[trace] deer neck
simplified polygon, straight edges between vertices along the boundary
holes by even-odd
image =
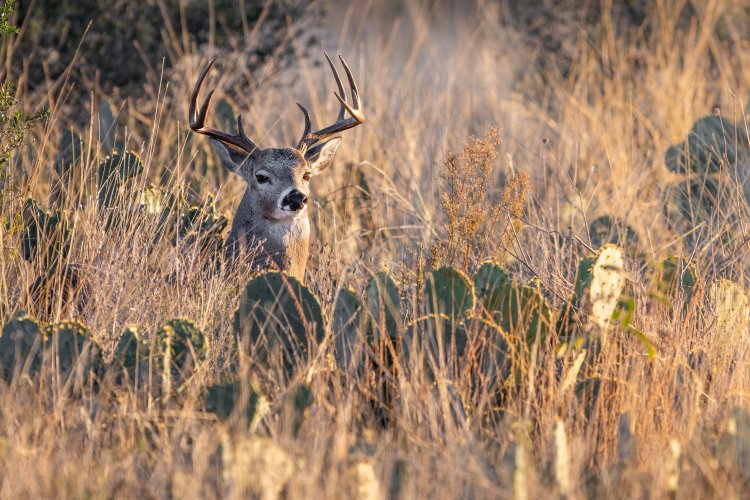
[[[273,220],[263,217],[261,210],[253,205],[251,197],[246,195],[243,198],[235,215],[227,243],[231,249],[237,243],[245,245],[261,243],[261,250],[252,264],[262,268],[277,268],[303,282],[309,250],[309,241],[310,229],[309,220],[306,214],[296,219],[284,220]]]

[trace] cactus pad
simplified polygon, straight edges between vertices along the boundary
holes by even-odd
[[[194,369],[205,361],[209,347],[202,332],[192,321],[185,319],[174,319],[163,322],[156,335],[157,348],[162,362],[162,393],[165,399],[169,399],[174,384],[182,385],[192,377]]]
[[[35,373],[41,365],[42,338],[42,329],[37,321],[24,312],[19,312],[7,323],[3,327],[0,337],[0,374],[7,382],[26,365],[30,373]]]
[[[325,335],[324,319],[319,301],[311,291],[294,278],[277,272],[267,272],[256,277],[248,283],[240,297],[240,303],[234,317],[234,331],[243,350],[247,347],[255,360],[267,369],[280,368],[275,366],[276,360],[281,360],[285,373],[290,374],[294,369],[305,365],[317,346],[323,342]]]
[[[249,381],[231,381],[223,383],[211,385],[206,390],[204,398],[207,410],[215,414],[219,421],[226,422],[235,420],[240,421],[242,426],[254,433],[259,421],[268,410],[268,404],[262,393]]]
[[[334,339],[335,359],[340,367],[347,370],[357,364],[363,353],[364,341],[364,323],[365,317],[362,304],[352,290],[342,288],[339,292],[335,302],[332,325]]]
[[[452,318],[457,318],[470,315],[474,308],[475,302],[474,288],[469,278],[460,271],[449,267],[444,267],[431,272],[427,279],[426,290],[426,308],[429,313],[436,314],[444,314]]]
[[[397,336],[400,329],[401,317],[401,302],[398,288],[395,282],[391,276],[384,271],[375,275],[369,282],[366,289],[366,300],[373,324],[377,326],[380,330],[385,329],[385,334],[392,337]]]
[[[485,314],[505,331],[514,334],[521,332],[523,340],[530,346],[537,340],[544,342],[552,326],[552,311],[547,301],[543,296],[540,290],[535,287],[513,282],[501,268],[498,264],[488,262],[481,265],[475,275],[474,280],[475,288],[483,306]]]

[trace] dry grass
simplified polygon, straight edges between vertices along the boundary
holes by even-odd
[[[555,371],[568,372],[572,359],[555,360],[557,339],[517,363],[520,383],[506,394],[500,409],[488,409],[487,394],[471,394],[467,374],[458,374],[455,386],[431,385],[409,370],[391,381],[399,399],[385,424],[370,396],[374,373],[320,368],[307,378],[316,401],[296,438],[280,416],[287,386],[270,393],[271,411],[257,431],[294,458],[288,465],[268,451],[260,462],[246,433],[215,423],[194,395],[163,409],[138,391],[111,386],[84,400],[33,387],[21,380],[0,389],[0,497],[140,497],[247,496],[288,466],[294,471],[283,490],[293,498],[379,497],[408,498],[540,497],[546,495],[628,497],[741,497],[750,489],[750,423],[736,407],[750,412],[748,326],[730,336],[718,331],[705,297],[712,279],[727,277],[747,288],[749,207],[740,181],[750,174],[745,164],[731,175],[733,194],[710,221],[688,235],[673,231],[662,213],[662,196],[668,182],[678,177],[664,166],[664,151],[685,138],[695,120],[720,107],[722,116],[742,126],[726,140],[747,145],[744,102],[750,88],[750,53],[747,49],[748,4],[715,0],[691,3],[698,14],[686,22],[675,22],[684,1],[657,0],[643,29],[619,29],[603,7],[601,22],[586,35],[563,41],[576,47],[570,68],[555,68],[553,55],[535,52],[493,2],[468,7],[373,2],[355,7],[338,6],[320,29],[328,53],[343,52],[360,82],[368,123],[347,133],[332,170],[314,181],[313,242],[307,280],[329,315],[338,288],[362,290],[369,276],[385,268],[397,276],[411,316],[421,288],[427,248],[437,248],[442,260],[469,269],[483,258],[504,257],[507,269],[520,280],[538,279],[559,312],[572,293],[577,261],[589,251],[588,222],[605,213],[623,219],[638,232],[645,268],[674,253],[694,260],[701,280],[691,302],[666,307],[653,297],[654,286],[637,258],[627,263],[636,306],[633,324],[657,346],[654,360],[632,335],[610,326],[596,371],[603,379],[598,399],[561,385]],[[75,220],[70,260],[90,275],[91,300],[80,314],[58,302],[51,318],[76,317],[92,329],[108,351],[129,323],[149,338],[165,318],[191,317],[211,341],[210,368],[196,384],[198,389],[231,373],[236,358],[231,345],[232,316],[248,270],[227,275],[202,261],[194,245],[163,242],[150,249],[153,221],[136,217],[114,234],[103,231],[96,213],[96,194],[86,187],[107,147],[93,105],[75,183],[82,188],[59,207]],[[242,192],[241,182],[222,171],[204,140],[187,134],[187,97],[207,54],[180,49],[168,74],[148,74],[148,105],[116,99],[117,139],[140,151],[147,171],[138,183],[154,182],[198,202],[211,194],[230,216]],[[327,68],[305,59],[275,80],[274,60],[259,74],[243,74],[241,53],[229,53],[219,61],[226,75],[213,83],[242,110],[251,135],[264,146],[293,145],[303,125],[294,102],[308,103],[318,125],[336,113]],[[53,163],[63,131],[80,115],[65,107],[66,85],[62,82],[47,89],[21,89],[18,94],[31,106],[50,104],[52,116],[15,161],[17,198],[2,209],[15,215],[25,194],[47,201],[54,178]],[[33,306],[28,289],[40,272],[19,256],[16,235],[3,234],[0,258],[0,321]],[[456,199],[461,161],[482,164],[465,200]],[[708,361],[688,369],[690,354],[703,350]],[[465,400],[466,416],[456,416],[454,391]],[[731,220],[733,238],[722,240],[722,225]],[[499,130],[473,146],[470,141],[493,127]],[[460,238],[480,234],[470,250]],[[717,351],[716,337],[733,344]],[[463,155],[444,156],[468,143]],[[465,226],[467,205],[474,227]]]

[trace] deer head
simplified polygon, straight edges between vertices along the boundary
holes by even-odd
[[[198,92],[217,57],[207,63],[201,72],[192,94],[189,107],[190,127],[194,132],[208,136],[226,168],[238,175],[247,183],[245,193],[235,215],[228,240],[228,248],[233,249],[239,244],[258,242],[262,245],[261,257],[253,263],[265,267],[276,267],[302,280],[309,250],[309,223],[306,210],[310,194],[309,184],[311,177],[322,172],[330,165],[341,142],[340,137],[332,137],[337,133],[355,127],[365,121],[356,84],[349,68],[339,55],[351,90],[352,104],[348,102],[340,77],[332,61],[326,53],[326,58],[332,70],[338,89],[334,94],[340,103],[340,110],[336,121],[331,125],[313,132],[309,114],[303,106],[298,104],[304,116],[304,133],[295,148],[259,148],[244,132],[241,115],[237,116],[237,134],[230,134],[205,126],[207,112],[214,90],[210,91],[202,105],[197,107]]]

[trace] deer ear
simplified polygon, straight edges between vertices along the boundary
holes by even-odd
[[[234,173],[238,172],[241,166],[251,155],[244,151],[241,151],[214,139],[209,139],[213,147],[221,159],[224,166],[230,171]]]
[[[321,173],[330,166],[337,150],[341,143],[341,137],[336,137],[318,145],[308,150],[305,154],[305,159],[311,164],[312,170],[312,175],[316,175]]]

